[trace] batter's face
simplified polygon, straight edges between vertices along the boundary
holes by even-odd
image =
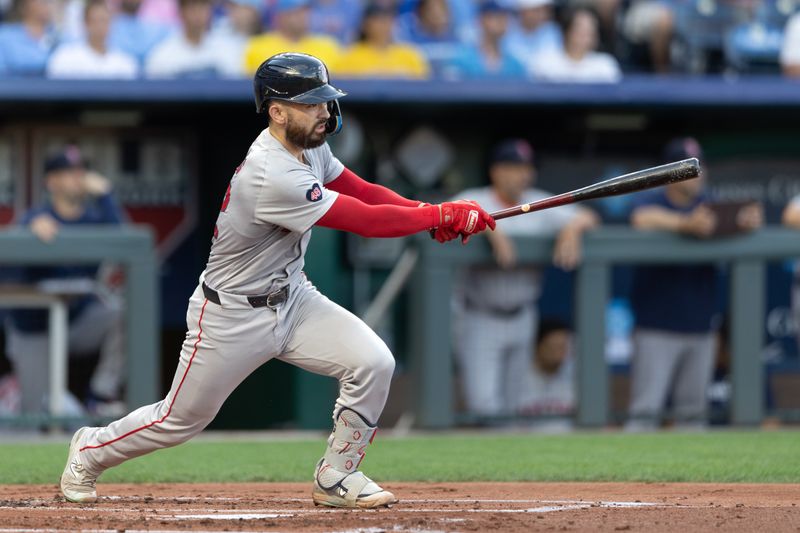
[[[314,104],[303,104],[288,102],[279,102],[284,113],[285,121],[284,125],[286,141],[302,149],[318,147],[325,142],[327,135],[325,130],[327,121],[330,116],[326,103]]]
[[[535,175],[535,170],[531,165],[524,163],[501,162],[493,164],[490,169],[490,178],[493,186],[498,195],[506,202],[516,204],[519,200],[526,188],[532,185]]]

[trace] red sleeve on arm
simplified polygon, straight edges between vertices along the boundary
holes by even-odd
[[[356,198],[367,204],[374,205],[387,204],[408,207],[417,207],[421,202],[407,199],[387,188],[379,185],[367,182],[351,171],[345,168],[341,174],[332,181],[325,185],[325,187],[341,194]]]
[[[315,225],[351,232],[366,237],[400,237],[431,229],[437,225],[439,215],[437,206],[405,207],[393,205],[369,205],[347,195],[340,194],[326,213]]]

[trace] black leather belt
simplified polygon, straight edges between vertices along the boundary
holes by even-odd
[[[246,297],[251,306],[255,308],[264,307],[275,309],[283,304],[288,300],[289,292],[289,287],[287,286],[266,295],[250,296]],[[203,281],[202,286],[203,292],[206,298],[214,303],[221,306],[221,303],[218,292],[207,286]]]

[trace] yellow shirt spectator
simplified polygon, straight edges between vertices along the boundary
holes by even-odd
[[[331,70],[340,76],[353,77],[398,78],[423,79],[429,77],[430,71],[427,61],[415,47],[405,44],[390,44],[384,47],[378,47],[366,42],[357,42],[344,53],[337,62],[333,64]]]
[[[273,55],[283,52],[300,52],[312,55],[329,65],[336,63],[340,57],[341,49],[338,43],[332,38],[320,35],[308,35],[296,40],[291,40],[276,32],[269,32],[250,39],[245,52],[245,71],[251,74],[255,72],[261,63]]]

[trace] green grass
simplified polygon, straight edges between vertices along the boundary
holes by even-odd
[[[676,482],[757,482],[800,483],[800,431],[758,432],[661,433],[657,434],[585,433],[569,435],[441,435],[404,438],[377,438],[362,466],[369,475],[379,480],[412,481],[619,481]],[[135,459],[103,474],[103,482],[201,482],[310,481],[315,461],[323,454],[324,438],[310,440],[286,441],[196,441]],[[0,444],[0,483],[56,483],[63,466],[68,445],[62,444]]]

